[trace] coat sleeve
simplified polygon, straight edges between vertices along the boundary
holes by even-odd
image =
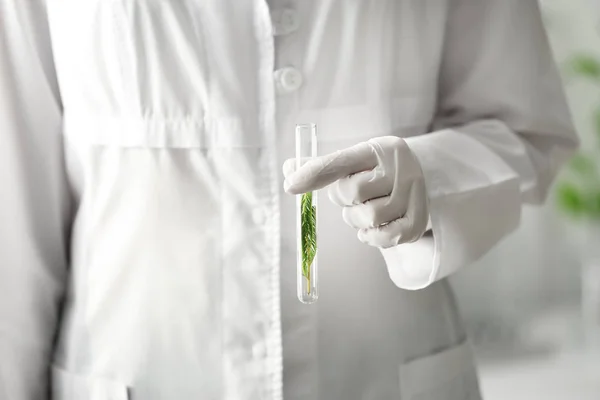
[[[578,145],[559,76],[549,46],[537,0],[449,0],[450,4],[438,88],[438,105],[432,133],[406,140],[420,162],[425,176],[429,201],[432,236],[426,236],[414,243],[401,245],[382,251],[392,280],[400,287],[407,289],[419,289],[449,275],[478,259],[519,225],[522,206],[526,203],[542,204],[560,166]]]
[[[42,400],[48,398],[48,372],[59,312],[59,303],[65,288],[67,258],[67,237],[70,204],[63,163],[61,135],[61,104],[52,59],[45,5],[42,0],[0,0],[0,281],[0,398],[10,400]]]

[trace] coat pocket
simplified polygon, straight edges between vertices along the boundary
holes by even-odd
[[[439,352],[412,360],[400,366],[400,384],[401,400],[481,400],[477,375],[472,352],[469,341],[465,339],[462,343]]]
[[[131,400],[127,386],[119,383],[104,379],[98,378],[94,378],[71,373],[57,366],[52,366],[52,400]]]

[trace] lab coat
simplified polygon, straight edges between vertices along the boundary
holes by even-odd
[[[517,227],[523,203],[541,203],[559,166],[577,144],[535,0],[308,0],[304,1],[224,0],[0,0],[0,347],[0,398],[8,400],[42,400],[50,389],[54,400],[225,400],[480,399],[471,350],[445,277],[476,260]],[[283,194],[281,164],[294,154],[294,124],[317,123],[321,155],[387,134],[404,137],[420,162],[426,179],[432,233],[415,242],[381,250],[359,243],[354,230],[343,223],[340,210],[321,195],[319,201],[320,299],[309,307],[296,300],[294,197]]]

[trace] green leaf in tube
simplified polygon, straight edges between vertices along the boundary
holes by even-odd
[[[310,291],[311,271],[311,266],[314,260],[317,250],[316,214],[316,207],[313,203],[313,196],[311,191],[302,195],[301,200],[301,245],[302,249],[301,253],[302,265],[302,274],[307,279],[309,289]]]

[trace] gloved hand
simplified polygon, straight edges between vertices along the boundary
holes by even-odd
[[[393,136],[386,136],[372,139],[330,154],[305,160],[300,168],[296,171],[296,159],[288,159],[284,164],[284,190],[290,194],[299,194],[320,189],[329,185],[329,198],[336,204],[343,207],[342,213],[344,221],[352,227],[358,229],[358,239],[364,243],[381,248],[386,248],[418,240],[425,232],[429,218],[428,207],[424,178],[420,164],[404,140]]]

